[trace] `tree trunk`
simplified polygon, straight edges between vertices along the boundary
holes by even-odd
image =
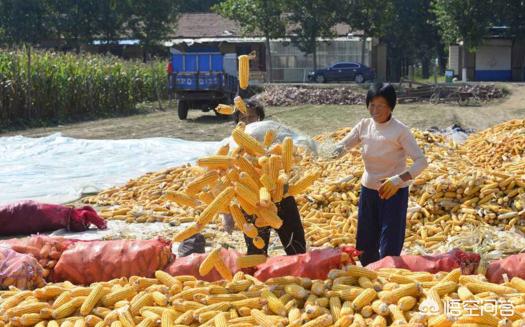
[[[431,61],[429,57],[428,59],[428,56],[423,56],[422,61],[422,75],[423,79],[428,79],[430,76],[430,65]]]
[[[439,44],[437,47],[437,51],[439,63],[439,71],[440,75],[444,75],[445,73],[446,68],[447,64],[447,57],[445,53],[445,49],[444,49],[443,45]],[[455,72],[455,74],[459,74],[459,72]]]
[[[313,47],[313,63],[313,67],[314,71],[317,70],[317,46],[316,39],[314,36]]]
[[[361,64],[365,65],[365,61],[366,45],[366,41],[367,37],[365,32],[362,37],[361,57]]]
[[[270,38],[268,34],[266,34],[265,37],[266,46],[265,44],[266,50],[266,70],[267,78],[268,82],[272,83],[273,82],[272,73],[273,67],[271,55],[270,42]]]

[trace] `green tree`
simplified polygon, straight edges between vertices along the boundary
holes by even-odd
[[[137,39],[141,42],[145,61],[147,60],[148,54],[152,46],[164,40],[173,32],[176,27],[176,23],[177,19],[180,14],[180,6],[182,1],[176,0],[129,0],[130,4],[131,14],[127,24],[131,30],[133,38]]]
[[[77,54],[80,53],[80,46],[93,40],[97,27],[96,25],[99,14],[98,0],[48,0],[53,10],[53,18],[54,26],[59,37],[64,40],[66,47],[75,49]]]
[[[307,54],[313,54],[313,70],[317,69],[317,38],[322,37],[329,37],[333,36],[332,28],[338,20],[338,13],[342,9],[341,2],[332,0],[286,0],[285,7],[289,14],[288,19],[295,28],[292,31],[292,41],[299,49]]]
[[[513,38],[513,40],[525,40],[525,1],[521,0],[508,0],[504,1],[497,2],[497,13],[498,17],[496,18],[498,25],[503,26],[508,26],[509,28],[508,36]]]
[[[462,40],[466,48],[471,50],[480,45],[490,26],[495,14],[494,9],[498,0],[434,0],[433,6],[433,10],[436,16],[436,23],[445,42],[449,44]]]
[[[97,36],[107,44],[117,40],[126,35],[125,34],[124,28],[130,14],[130,5],[129,1],[103,0],[99,0],[97,3],[97,13],[95,24],[96,32]]]
[[[362,40],[361,61],[364,64],[366,44],[366,39],[369,37],[380,37],[384,35],[384,27],[389,18],[391,11],[390,6],[392,2],[381,0],[347,0],[343,2],[343,10],[340,11],[340,20],[352,27],[353,30],[359,30],[363,32]]]
[[[38,44],[52,34],[52,27],[50,22],[51,14],[51,10],[46,1],[34,0],[26,0],[22,1],[16,0],[0,0],[0,29],[3,36],[3,42],[10,45],[23,44]]]
[[[211,11],[213,6],[218,4],[222,1],[220,0],[186,0],[188,1],[184,1],[181,5],[181,12],[207,12]]]
[[[226,0],[213,8],[217,12],[223,16],[236,21],[240,24],[243,34],[252,34],[256,32],[262,33],[265,38],[266,57],[268,80],[272,82],[272,71],[273,67],[271,57],[270,39],[285,36],[285,25],[281,17],[283,8],[281,0]]]

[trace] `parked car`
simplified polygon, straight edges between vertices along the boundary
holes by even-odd
[[[322,83],[334,81],[354,81],[358,83],[363,83],[368,80],[372,80],[375,78],[375,74],[374,70],[364,65],[358,63],[346,62],[337,63],[325,69],[320,69],[309,73],[308,77],[309,81],[313,82]]]

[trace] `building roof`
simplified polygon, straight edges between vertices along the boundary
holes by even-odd
[[[242,35],[241,26],[236,22],[221,16],[215,13],[187,13],[181,15],[178,21],[175,31],[171,37],[174,38],[182,38],[186,39],[191,38],[223,38],[248,37],[262,37],[261,33],[254,32],[248,35]],[[350,25],[340,23],[335,25],[333,29],[336,36],[346,36],[351,32],[352,32]],[[287,35],[292,35],[293,26],[287,26]],[[354,36],[362,35],[362,33],[358,31],[353,31]]]

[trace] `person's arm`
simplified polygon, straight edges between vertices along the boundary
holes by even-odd
[[[351,132],[344,137],[341,141],[337,143],[336,148],[334,152],[334,156],[337,157],[342,155],[348,151],[355,147],[361,143],[360,132],[361,127],[362,123],[362,119],[357,125],[352,128]]]
[[[413,164],[409,167],[407,171],[402,174],[400,174],[400,178],[405,182],[409,180],[414,179],[419,175],[420,175],[423,170],[428,167],[428,163],[425,157],[423,152],[417,143],[414,137],[410,131],[406,130],[402,135],[400,139],[400,142],[407,155],[413,160]]]
[[[404,182],[406,182],[415,178],[429,165],[422,151],[419,147],[411,132],[408,129],[401,134],[400,143],[407,155],[413,160],[413,164],[404,172],[398,175],[391,177],[384,181],[378,191],[381,198],[388,199],[394,195]]]

